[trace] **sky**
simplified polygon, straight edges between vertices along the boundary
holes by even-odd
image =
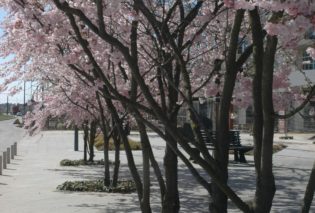
[[[23,103],[24,99],[24,96],[23,91],[13,96],[9,96],[6,92],[0,92],[0,104],[2,103],[6,103],[7,101],[7,96],[10,103]],[[25,89],[26,93],[26,103],[31,96],[31,90],[32,92],[31,83],[27,81]],[[4,10],[1,7],[0,10],[0,21],[1,23],[6,14]],[[2,39],[3,31],[0,27],[0,39]],[[21,84],[20,86],[23,87],[23,82],[17,82],[16,85]],[[4,58],[0,58],[0,64],[5,60]],[[4,82],[2,81],[4,80],[0,78],[0,83]]]

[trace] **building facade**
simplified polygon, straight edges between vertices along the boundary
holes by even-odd
[[[310,57],[306,52],[306,48],[315,43],[315,30],[311,30],[306,34],[305,39],[301,40],[299,44],[300,50],[300,58],[295,58],[297,66],[296,71],[292,72],[289,77],[290,85],[298,88],[302,91],[309,84],[315,85],[315,60]],[[310,101],[301,111],[290,118],[285,120],[281,119],[276,119],[275,131],[282,132],[290,131],[297,132],[311,132],[315,131],[315,97],[310,100]],[[230,128],[237,129],[252,132],[253,116],[253,107],[242,108],[235,106],[231,106],[230,121]],[[207,98],[196,98],[194,102],[194,108],[199,115],[204,116],[212,120],[214,130],[216,127],[216,118],[218,114],[218,103],[215,97],[209,97]],[[183,125],[183,123],[190,123],[189,115],[187,108],[183,107],[179,112],[178,121],[178,125]],[[299,106],[301,104],[294,101],[293,96],[291,102],[277,113],[284,114]],[[247,44],[242,42],[239,49],[240,54],[245,48]],[[274,92],[280,92],[279,90]]]

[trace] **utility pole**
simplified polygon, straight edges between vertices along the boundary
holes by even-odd
[[[9,113],[9,96],[7,94],[7,102],[6,106],[7,110],[7,116]]]

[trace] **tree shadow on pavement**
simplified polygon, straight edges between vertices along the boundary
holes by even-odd
[[[301,202],[310,173],[310,169],[305,169],[295,168],[288,166],[280,166],[274,165],[274,171],[277,191],[274,200],[272,211],[279,212],[297,212],[300,208]],[[204,213],[208,212],[209,196],[207,192],[201,185],[197,183],[195,179],[185,165],[180,162],[178,168],[178,180],[180,195],[180,212],[199,213]],[[242,164],[231,161],[229,165],[229,186],[245,201],[253,199],[255,191],[255,184],[256,178],[254,165],[252,160],[249,160],[247,164]],[[85,203],[79,205],[76,207],[85,207],[99,209],[99,212],[109,213],[130,212],[140,212],[138,198],[136,193],[126,195],[120,194],[109,204],[99,205],[90,200]],[[89,180],[102,179],[104,175],[104,168],[101,166],[81,166],[76,168],[66,168],[56,170],[69,180],[79,179],[82,180]],[[161,202],[159,187],[151,169],[151,196],[152,212],[160,212]],[[131,179],[130,173],[127,165],[122,164],[120,169],[119,178]],[[229,212],[240,212],[230,200],[229,202]],[[106,193],[96,193],[92,196],[105,197],[117,196]],[[207,177],[204,171],[199,169],[202,176]],[[163,172],[163,167],[160,161],[161,171]],[[141,166],[137,165],[141,174]]]

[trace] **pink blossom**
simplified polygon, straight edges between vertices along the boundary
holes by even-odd
[[[235,0],[224,0],[224,2],[225,6],[229,8],[233,8],[234,6]]]

